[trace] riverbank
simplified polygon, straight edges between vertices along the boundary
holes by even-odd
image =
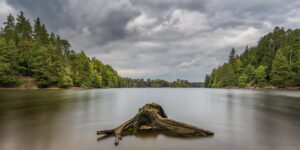
[[[35,82],[34,78],[30,77],[26,77],[22,76],[23,77],[19,77],[19,79],[21,82],[21,84],[17,86],[13,87],[0,87],[0,90],[29,90],[46,89],[51,89],[55,90],[64,89],[84,89],[86,88],[79,87],[75,87],[61,88],[53,86],[54,87],[43,88],[39,88]]]
[[[37,88],[32,88],[14,87],[0,87],[0,90],[33,90],[60,90],[67,89],[71,90],[88,89],[107,89],[105,88],[91,88],[73,87],[63,88],[55,87],[41,88],[35,87]],[[221,87],[221,89],[245,89],[262,90],[300,90],[300,87],[288,87],[284,88],[272,87],[260,87],[242,88],[235,86],[231,86],[229,87]],[[188,88],[186,87],[142,87],[145,88]],[[124,88],[142,88],[140,87],[121,87]],[[194,87],[187,87],[190,88],[196,88]],[[205,87],[200,87],[203,88]]]
[[[21,80],[21,85],[14,87],[0,87],[0,90],[36,90],[43,89],[56,90],[69,89],[73,90],[80,89],[95,89],[97,88],[92,88],[76,87],[72,87],[62,88],[54,86],[45,88],[39,88],[32,77],[19,77],[20,82]],[[237,86],[231,86],[221,87],[219,88],[230,89],[255,89],[255,90],[259,89],[278,90],[300,90],[300,86],[291,87],[279,88],[275,86],[271,85],[266,85],[265,87],[261,87],[255,86],[248,84],[247,86],[242,88]],[[194,87],[122,87],[125,88],[196,88]]]
[[[75,90],[78,89],[87,89],[89,88],[74,87],[63,88],[55,87],[41,88],[36,87],[34,88],[30,88],[16,87],[0,87],[0,90],[40,90],[47,89],[54,90],[69,89]]]
[[[274,90],[300,90],[300,86],[289,87],[281,88],[275,86],[269,85],[264,87],[250,86],[243,87],[233,86],[229,86],[223,87],[221,88],[230,89],[253,89],[257,90],[261,89]]]

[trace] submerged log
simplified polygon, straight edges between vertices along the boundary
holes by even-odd
[[[147,104],[140,108],[138,113],[131,119],[122,124],[114,129],[97,131],[97,134],[100,135],[104,134],[107,135],[113,135],[116,137],[115,141],[115,145],[118,145],[120,140],[122,139],[122,133],[127,132],[127,134],[135,134],[140,130],[150,130],[148,129],[161,130],[168,131],[174,133],[182,135],[187,135],[206,136],[210,136],[214,134],[213,132],[203,129],[196,127],[192,125],[181,122],[176,121],[168,118],[165,112],[161,106],[157,104],[153,103],[151,104]]]

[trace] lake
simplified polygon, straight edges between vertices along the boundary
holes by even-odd
[[[299,150],[300,146],[300,91],[221,89],[189,88],[134,88],[124,89],[100,89],[78,90],[35,90],[13,91],[0,91],[0,150],[7,150],[130,150],[139,149],[148,150],[251,150]],[[147,133],[124,137],[118,146],[114,146],[114,137],[105,138],[100,140],[96,132],[98,130],[114,128],[134,116],[143,105],[152,102],[159,103],[165,110],[169,118],[191,124],[214,132],[215,136],[202,138],[189,138],[173,136],[166,133]]]

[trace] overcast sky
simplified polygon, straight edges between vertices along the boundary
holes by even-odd
[[[8,13],[17,14],[20,10],[24,11],[25,15],[32,20],[37,17],[40,17],[42,21],[46,25],[50,32],[53,32],[70,41],[72,48],[77,51],[84,50],[88,56],[96,57],[105,63],[112,65],[122,77],[145,78],[160,78],[168,80],[185,79],[192,81],[202,81],[205,75],[220,64],[224,63],[232,47],[236,48],[239,53],[248,45],[255,45],[258,39],[263,35],[273,30],[274,26],[281,26],[285,28],[299,28],[300,22],[300,0],[0,0],[0,21],[4,22]]]

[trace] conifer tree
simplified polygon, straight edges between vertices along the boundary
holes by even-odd
[[[292,74],[291,73],[290,67],[288,61],[281,51],[282,50],[278,50],[276,54],[276,56],[274,60],[273,61],[272,66],[272,70],[270,76],[271,74],[271,83],[275,85],[280,87],[284,87],[288,85]]]
[[[17,21],[15,29],[17,34],[17,42],[24,40],[30,41],[31,39],[32,41],[32,27],[29,20],[25,18],[24,13],[21,11],[19,15],[17,17]]]
[[[266,83],[266,74],[265,70],[266,72],[266,67],[261,65],[255,70],[254,74],[255,74],[254,80],[256,84],[260,87],[264,87]]]
[[[6,22],[2,23],[5,25],[3,31],[3,37],[5,38],[7,42],[11,40],[13,40],[14,41],[16,37],[15,30],[14,32],[15,26],[15,20],[13,16],[11,15],[13,14],[9,14],[9,16],[7,18]]]
[[[228,61],[229,63],[233,64],[234,63],[234,59],[236,56],[236,52],[234,48],[232,48],[232,49],[229,56]]]
[[[14,16],[9,15],[6,22],[4,22],[4,28],[1,28],[0,37],[0,87],[4,86],[6,87],[19,85],[19,76],[29,76],[34,78],[39,87],[48,87],[52,86],[65,87],[75,86],[84,87],[118,87],[123,86],[123,80],[111,66],[103,64],[102,62],[94,58],[92,60],[85,55],[84,52],[77,53],[71,49],[70,43],[66,40],[61,38],[53,33],[49,34],[44,23],[43,25],[38,17],[34,22],[33,32],[29,20],[25,18],[24,13],[20,12],[16,19],[16,23],[14,23]],[[102,82],[106,80],[106,84]]]

